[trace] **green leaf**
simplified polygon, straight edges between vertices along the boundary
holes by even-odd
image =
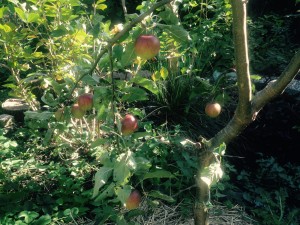
[[[164,80],[168,77],[169,73],[168,75],[168,70],[164,67],[163,66],[160,70],[160,75]]]
[[[204,168],[201,172],[201,180],[205,182],[208,186],[209,187],[210,187],[218,182],[221,177],[222,179],[223,173],[220,162],[216,162],[209,165],[209,166]]]
[[[136,87],[131,87],[127,88],[123,91],[128,92],[122,97],[122,101],[134,102],[135,101],[141,101],[148,100],[148,97],[147,92],[140,88]]]
[[[118,198],[122,204],[126,204],[125,203],[127,200],[130,194],[132,189],[130,185],[124,185],[124,186],[116,188],[115,191],[116,194]]]
[[[150,172],[146,174],[145,175],[143,178],[143,180],[147,179],[158,178],[175,178],[175,176],[171,173],[170,172],[165,170],[160,169],[152,172]]]
[[[135,175],[140,176],[144,175],[144,174],[148,173],[148,172],[151,167],[151,162],[148,160],[142,157],[136,157],[135,160],[137,166],[136,168]]]
[[[129,167],[127,165],[126,161],[119,161],[121,162],[116,162],[114,168],[114,174],[113,172],[114,181],[118,183],[119,185],[123,185],[127,183],[128,182],[131,175],[131,173]]]
[[[131,43],[127,45],[126,46],[120,61],[122,66],[124,67],[132,63],[132,62],[136,57],[134,49],[134,43]]]
[[[52,31],[51,33],[51,37],[60,37],[65,35],[69,32],[68,31],[65,27],[61,26],[57,29]]]
[[[101,202],[104,199],[108,197],[109,197],[113,196],[115,192],[114,191],[115,185],[114,183],[110,183],[108,187],[100,193],[98,197],[93,201],[97,202]]]
[[[25,111],[27,112],[24,112],[26,121],[27,119],[40,120],[48,120],[53,116],[53,112],[44,111],[44,112],[29,111]]]
[[[160,17],[168,24],[176,25],[180,22],[179,21],[177,17],[174,13],[169,7],[165,7],[165,11],[160,12],[158,15]]]
[[[152,197],[161,199],[171,203],[175,202],[175,199],[170,196],[167,195],[160,192],[161,191],[154,190],[156,191],[150,191],[152,192],[148,193],[149,194],[147,195]]]
[[[0,10],[0,19],[2,19],[6,10],[9,8],[6,7],[1,7]]]
[[[34,225],[46,225],[51,223],[51,219],[50,215],[45,215],[41,216],[38,220],[36,220],[31,224]]]
[[[164,30],[172,36],[174,40],[180,43],[186,43],[190,41],[191,39],[189,35],[188,31],[185,30],[182,26],[176,25],[170,25],[158,24],[159,27]]]
[[[96,9],[105,10],[107,7],[107,5],[105,4],[97,4],[96,7]]]
[[[112,174],[113,170],[113,168],[109,167],[102,166],[96,173],[95,176],[95,185],[94,185],[92,198],[96,197],[99,193],[99,189],[104,185],[105,185],[107,181]]]
[[[20,8],[15,7],[15,10],[19,17],[23,22],[27,23],[27,16],[26,12],[25,12]]]
[[[24,218],[24,221],[27,223],[31,223],[34,219],[38,217],[40,215],[36,212],[32,211],[23,211],[19,213],[18,217],[20,218]]]
[[[138,75],[136,76],[135,77],[131,79],[131,81],[148,90],[152,93],[156,95],[158,94],[158,88],[155,82],[149,79],[142,77]]]
[[[35,22],[37,22],[40,17],[38,13],[29,13],[27,20],[28,23]]]
[[[5,24],[0,24],[0,30],[2,30],[6,33],[8,33],[12,31],[11,27],[9,25]]]
[[[224,155],[225,153],[226,148],[226,144],[224,143],[223,142],[220,146],[214,149],[214,152],[218,154],[219,155]]]

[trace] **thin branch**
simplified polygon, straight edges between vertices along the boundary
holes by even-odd
[[[92,67],[86,72],[81,75],[75,83],[69,94],[67,98],[70,98],[78,84],[83,78],[89,74],[92,74],[93,72],[96,68],[98,63],[104,54],[108,52],[108,51],[114,44],[137,24],[141,22],[144,18],[151,14],[153,11],[162,6],[173,1],[174,0],[163,0],[159,2],[158,2],[152,6],[145,12],[133,20],[126,26],[125,26],[123,30],[118,33],[109,41],[108,42],[107,46],[100,52],[95,61]]]
[[[300,71],[300,49],[299,49],[291,60],[287,67],[285,69],[277,79],[268,83],[268,85],[262,90],[257,93],[253,99],[252,104],[252,114],[256,113],[257,114],[260,109],[268,102],[283,92],[287,86],[291,81]]]

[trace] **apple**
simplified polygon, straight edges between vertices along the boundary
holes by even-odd
[[[91,110],[93,106],[93,95],[89,93],[84,93],[86,94],[83,94],[79,96],[77,102],[78,100],[78,104],[80,108],[84,111]]]
[[[208,103],[205,108],[205,112],[209,117],[214,118],[218,116],[221,112],[221,105],[218,103]]]
[[[56,120],[60,122],[64,120],[64,109],[63,108],[59,108],[54,114],[54,115],[56,119]]]
[[[138,122],[136,118],[133,115],[129,114],[128,114],[122,119],[121,124],[121,131],[123,135],[128,135],[132,134],[136,129],[137,131],[138,126]]]
[[[75,104],[71,107],[71,113],[73,117],[79,119],[83,118],[84,114],[85,116],[85,111],[81,109],[79,105],[77,103]]]
[[[139,205],[141,202],[141,196],[140,192],[136,189],[134,189],[129,196],[125,203],[125,207],[129,210],[135,209],[139,207]]]
[[[158,38],[156,36],[152,35],[141,35],[136,39],[135,44],[135,51],[136,55],[142,58],[147,60],[152,58],[158,54],[160,49],[160,42]]]

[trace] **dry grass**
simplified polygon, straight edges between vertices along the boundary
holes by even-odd
[[[180,205],[170,207],[169,205],[162,204],[154,209],[148,210],[148,206],[144,201],[141,205],[141,209],[146,211],[151,211],[151,213],[141,216],[136,217],[134,221],[138,224],[145,225],[193,225],[192,212],[188,218],[182,216],[179,211]],[[237,205],[229,209],[225,206],[219,203],[215,203],[213,207],[210,211],[210,225],[254,225],[259,223],[250,218],[242,207]],[[76,222],[67,224],[70,225],[94,225],[94,221],[82,219]],[[105,224],[108,225],[114,225],[112,224]]]

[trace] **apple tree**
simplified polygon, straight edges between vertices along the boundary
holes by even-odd
[[[142,144],[132,144],[130,137],[141,126],[135,116],[127,112],[126,105],[135,101],[147,100],[146,90],[157,95],[157,88],[152,80],[136,76],[131,81],[117,81],[114,77],[115,71],[130,68],[135,75],[139,73],[140,67],[157,54],[164,41],[165,53],[169,51],[167,67],[162,66],[152,75],[154,79],[166,79],[170,71],[176,71],[179,65],[176,58],[179,54],[173,40],[190,41],[189,34],[179,25],[178,10],[181,0],[144,1],[140,6],[141,14],[127,15],[126,1],[122,0],[124,13],[127,17],[124,25],[115,25],[111,31],[109,22],[103,20],[104,16],[95,12],[107,9],[104,0],[96,1],[93,5],[93,14],[86,16],[84,11],[80,9],[81,1],[46,1],[39,9],[35,5],[27,6],[39,2],[32,0],[28,5],[11,0],[8,7],[0,7],[0,18],[5,18],[5,23],[0,25],[1,44],[5,50],[3,57],[6,64],[0,63],[1,67],[7,67],[16,83],[9,86],[17,90],[19,96],[25,97],[34,112],[27,112],[26,117],[41,120],[41,124],[47,131],[43,144],[47,145],[54,136],[55,144],[63,142],[68,144],[76,150],[83,148],[104,147],[116,149],[115,158],[111,159],[106,151],[101,157],[102,165],[97,172],[92,196],[98,206],[103,199],[117,195],[117,200],[125,205],[129,209],[136,209],[142,196],[128,184],[133,171],[145,180],[155,178],[174,178],[172,173],[162,170],[149,172],[150,164],[148,160],[142,157],[136,157],[130,148],[138,147]],[[203,138],[196,143],[186,140],[186,144],[191,144],[197,152],[198,167],[195,176],[197,199],[194,205],[195,225],[209,225],[210,188],[222,175],[220,159],[224,153],[227,144],[240,134],[256,117],[265,104],[282,93],[291,80],[298,74],[300,66],[300,50],[296,53],[278,79],[272,81],[262,90],[253,95],[249,69],[249,59],[247,33],[246,12],[247,0],[231,0],[232,20],[238,93],[238,102],[233,116],[225,127],[208,140]],[[42,112],[35,112],[39,108],[29,87],[29,82],[42,77],[45,92],[41,98],[50,110]],[[163,30],[174,39],[160,40],[152,34],[142,34],[152,29],[155,25],[157,29]],[[213,118],[219,115],[222,106],[210,103],[205,111]],[[151,138],[162,143],[167,142],[152,131],[151,124],[141,121]],[[150,18],[158,9],[164,23],[154,23]],[[149,195],[172,201],[169,196],[153,191]],[[134,114],[143,114],[138,108],[130,108]],[[24,80],[21,75],[26,72],[30,73]],[[75,20],[80,14],[84,15],[79,22]],[[136,138],[143,137],[144,133],[136,134]],[[86,28],[86,24],[90,24],[90,33]],[[108,132],[102,139],[101,132]],[[119,110],[126,115],[122,119]],[[77,15],[73,15],[73,9],[77,10]],[[114,140],[114,146],[110,141],[111,136]],[[151,49],[145,52],[150,44]],[[114,182],[108,183],[109,178]],[[229,4],[230,0],[223,0]],[[105,186],[105,190],[98,191]],[[9,13],[12,8],[14,13]],[[126,148],[122,149],[123,143]],[[55,118],[55,122],[50,120]]]

